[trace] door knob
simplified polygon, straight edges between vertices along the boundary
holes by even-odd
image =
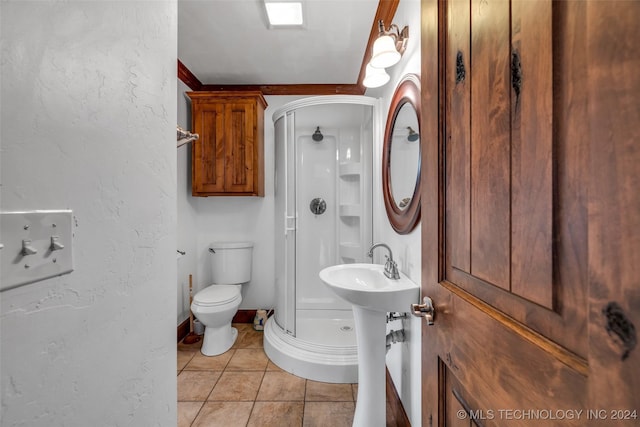
[[[414,316],[419,317],[423,317],[426,321],[428,325],[434,325],[435,310],[433,306],[433,300],[429,297],[423,297],[423,304],[411,304],[411,312]]]

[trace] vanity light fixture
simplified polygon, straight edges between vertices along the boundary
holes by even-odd
[[[397,25],[392,24],[387,31],[382,20],[379,20],[379,34],[373,45],[372,52],[372,57],[369,63],[373,68],[388,68],[398,63],[406,48],[409,32],[408,26],[405,26],[401,31]]]
[[[280,0],[276,1],[272,0],[264,0],[268,20],[271,28],[288,28],[301,27],[304,23],[302,2],[298,1],[292,1]]]
[[[367,63],[365,76],[363,80],[363,86],[370,88],[376,88],[382,86],[387,83],[390,79],[389,75],[384,68],[375,68],[368,64]]]
[[[379,32],[378,37],[374,42],[372,49],[372,57],[367,65],[363,85],[370,88],[378,87],[384,85],[390,78],[384,69],[392,66],[398,63],[406,48],[409,34],[409,29],[406,25],[401,31],[397,25],[393,24],[387,29],[385,29],[383,21],[379,19]],[[387,77],[383,82],[383,75]]]

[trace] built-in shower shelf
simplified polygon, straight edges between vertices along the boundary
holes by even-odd
[[[339,165],[339,173],[341,177],[360,175],[362,171],[361,164],[358,162],[344,162]]]
[[[340,256],[344,258],[350,258],[356,260],[361,258],[362,254],[362,249],[361,245],[357,243],[346,242],[344,243],[340,243],[339,248]]]
[[[342,216],[359,217],[361,214],[361,206],[358,204],[341,204],[339,210],[339,215]]]

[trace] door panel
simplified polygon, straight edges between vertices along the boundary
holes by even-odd
[[[230,103],[225,106],[225,112],[227,123],[226,128],[229,132],[226,136],[225,170],[226,175],[225,182],[225,191],[230,192],[243,192],[250,193],[254,192],[254,157],[255,147],[254,114],[254,103]]]
[[[192,174],[192,181],[195,192],[224,192],[224,176],[225,170],[224,145],[224,110],[222,106],[217,104],[209,104],[197,103],[193,113],[200,115],[199,120],[193,119],[194,132],[198,133],[200,137],[197,144],[192,144],[192,154],[194,158]]]
[[[634,22],[640,21],[640,2],[610,2],[450,1],[422,0],[422,99],[423,229],[423,295],[432,297],[436,308],[435,326],[423,325],[423,426],[481,425],[485,426],[640,425],[640,357],[634,324],[640,323],[640,193],[636,190],[640,184],[640,109],[636,94],[640,93],[640,48],[633,42]],[[460,56],[465,68],[464,79],[460,79]]]
[[[446,157],[452,160],[446,163],[447,171],[446,192],[448,196],[446,210],[446,234],[452,243],[447,246],[448,265],[467,274],[471,274],[471,255],[470,177],[470,144],[471,120],[470,103],[471,95],[470,91],[471,85],[467,84],[467,69],[470,63],[470,10],[468,2],[453,1],[447,3],[448,10],[446,15],[450,36],[447,40],[447,69],[456,71],[445,73],[446,83],[451,90],[447,102],[447,117],[456,119],[457,126],[448,128],[446,148]]]
[[[484,282],[508,291],[510,290],[510,259],[509,252],[510,196],[509,192],[510,174],[510,121],[509,100],[510,96],[509,75],[509,3],[505,1],[472,0],[466,7],[471,7],[471,65],[468,69],[471,78],[462,83],[471,86],[471,139],[470,143],[471,227],[471,274]],[[451,121],[456,117],[450,117],[448,129],[458,126]],[[454,73],[453,69],[446,72]]]
[[[563,345],[578,356],[585,358],[586,336],[566,332],[586,328],[585,294],[582,277],[587,273],[582,231],[587,203],[583,198],[554,199],[554,194],[566,194],[559,184],[566,185],[580,197],[586,185],[578,171],[587,169],[586,156],[568,156],[586,150],[576,131],[555,124],[570,115],[586,112],[586,99],[578,94],[574,98],[574,71],[563,75],[565,63],[553,69],[554,57],[558,63],[576,55],[565,46],[565,40],[571,40],[571,47],[584,48],[584,37],[559,38],[553,49],[550,35],[572,18],[564,5],[555,5],[556,22],[552,21],[552,5],[549,1],[476,2],[452,0],[441,11],[446,60],[444,101],[449,108],[445,120],[445,228],[445,279],[472,294],[515,320]],[[460,80],[459,56],[465,57],[468,50],[472,51],[471,62],[463,63],[466,79]],[[564,239],[553,239],[554,228],[566,226],[576,232],[561,235]],[[577,258],[572,268],[556,261]],[[575,209],[559,209],[569,202]],[[554,184],[554,176],[565,181]],[[464,16],[471,16],[471,24]]]
[[[553,87],[552,10],[551,0],[512,0],[511,5],[511,74],[510,78],[511,110],[511,292],[527,300],[549,309],[554,310],[554,299],[551,255],[554,251],[552,242],[553,148]]]

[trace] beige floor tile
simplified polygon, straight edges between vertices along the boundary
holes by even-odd
[[[179,343],[177,348],[178,384],[178,427],[196,426],[200,427],[215,426],[230,427],[237,426],[266,427],[295,426],[329,426],[333,427],[348,426],[352,425],[358,384],[335,384],[306,380],[284,371],[268,359],[263,349],[263,332],[253,330],[252,324],[234,324],[240,333],[233,349],[222,355],[210,357],[200,354],[201,342],[190,345]],[[387,416],[387,426],[391,417]]]
[[[285,426],[290,427],[302,426],[304,406],[304,402],[255,402],[247,427],[281,427]]]
[[[345,401],[354,402],[352,388],[350,384],[337,384],[320,382],[308,380],[306,387],[305,401],[333,401],[331,402]]]
[[[263,333],[255,331],[248,331],[242,333],[238,338],[237,343],[236,341],[237,347],[235,348],[263,348]]]
[[[225,371],[216,384],[208,399],[210,401],[254,401],[256,397],[261,384],[264,373],[263,371],[247,372],[237,371],[239,372],[229,371]]]
[[[293,375],[286,372],[266,372],[265,374],[256,400],[261,401],[304,401],[306,380],[302,378]]]
[[[177,368],[178,370],[182,370],[194,356],[196,353],[192,351],[184,351],[178,350],[177,353]]]
[[[268,364],[266,370],[269,371],[276,371],[283,372],[285,371],[271,361],[270,359],[268,362]]]
[[[239,331],[236,339],[231,348],[234,349],[239,348],[239,344],[247,333],[248,332],[240,331]]]
[[[193,357],[185,367],[184,369],[189,370],[215,370],[220,371],[224,370],[235,351],[234,350],[230,350],[220,355],[214,356],[206,356],[199,352],[194,355]]]
[[[177,406],[178,420],[178,427],[190,427],[192,423],[196,417],[202,406],[204,402],[178,402]]]
[[[200,351],[202,344],[203,340],[201,338],[199,341],[191,344],[186,344],[182,341],[178,343],[177,347],[178,351],[187,351],[196,352]]]
[[[253,406],[253,402],[206,402],[192,425],[194,427],[242,427],[246,426]]]
[[[177,382],[177,389],[178,401],[205,401],[212,390],[221,374],[221,372],[213,371],[190,371],[184,370],[178,375]]]
[[[265,371],[268,361],[268,359],[263,349],[255,349],[238,349],[234,353],[225,370],[242,371]]]
[[[306,402],[304,408],[304,427],[323,427],[327,426],[336,427],[348,427],[352,426],[355,408],[354,402]]]
[[[239,332],[249,331],[253,331],[253,327],[251,323],[233,323],[232,326],[236,328]]]

